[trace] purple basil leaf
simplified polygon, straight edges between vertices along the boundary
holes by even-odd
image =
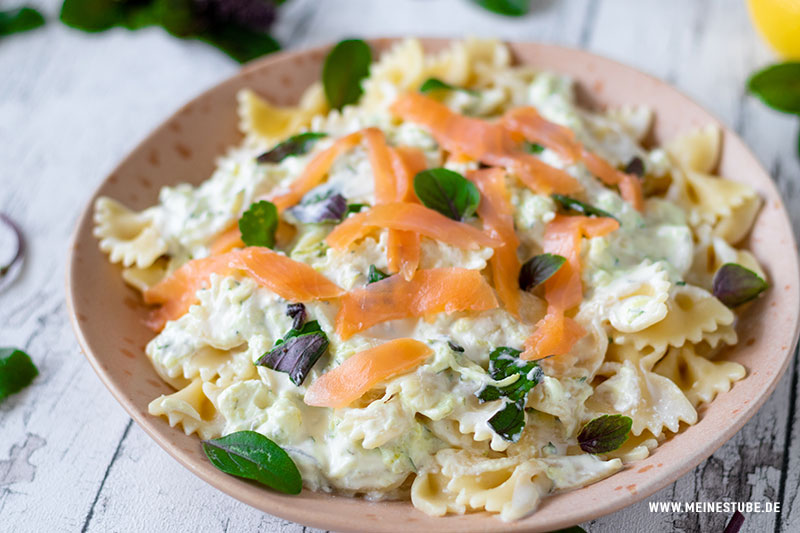
[[[645,173],[644,163],[642,159],[638,156],[634,156],[627,164],[624,170],[625,173],[635,175],[639,177],[643,177]]]
[[[327,136],[327,133],[315,132],[305,132],[293,136],[281,142],[270,150],[258,156],[256,160],[259,163],[278,163],[287,157],[304,154],[308,152],[316,141]]]
[[[739,511],[737,510],[732,516],[730,520],[724,529],[723,533],[738,533],[744,523],[745,519],[744,515]]]
[[[581,430],[577,438],[580,448],[585,452],[593,454],[607,453],[619,448],[627,439],[632,426],[632,418],[623,415],[616,414],[614,415],[603,415],[592,420],[585,425]]]
[[[548,279],[553,275],[562,267],[566,260],[563,256],[548,253],[544,253],[533,257],[524,263],[520,269],[519,278],[519,285],[522,290],[531,290]]]
[[[551,194],[551,198],[564,210],[569,211],[574,211],[586,216],[606,217],[616,219],[613,215],[608,212],[568,196],[559,194]]]
[[[287,308],[286,315],[293,319],[292,329],[296,330],[300,330],[305,322],[307,314],[305,305],[301,303],[288,304]]]
[[[713,279],[712,286],[712,292],[719,300],[729,308],[733,308],[755,299],[769,287],[768,283],[754,272],[736,263],[726,263],[718,270]]]
[[[337,193],[321,197],[317,197],[308,202],[304,202],[294,207],[290,210],[297,220],[303,223],[338,222],[341,221],[346,212],[348,207],[346,199],[340,194]]]
[[[277,371],[288,373],[292,382],[299,386],[301,385],[312,367],[326,350],[329,343],[327,336],[321,329],[316,320],[305,323],[300,329],[291,329],[283,338],[278,340],[270,351],[261,356],[254,364],[264,366]]]

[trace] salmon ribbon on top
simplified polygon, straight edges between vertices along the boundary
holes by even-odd
[[[574,344],[586,334],[583,327],[564,313],[580,305],[582,298],[581,263],[580,258],[582,237],[601,237],[619,228],[619,223],[615,219],[606,217],[597,218],[557,215],[546,227],[544,237],[543,252],[564,256],[566,260],[562,267],[545,282],[545,298],[548,304],[546,315],[536,325],[535,331],[526,341],[522,358],[535,360],[554,355],[562,355],[568,353]]]

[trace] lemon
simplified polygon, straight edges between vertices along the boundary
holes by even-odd
[[[767,42],[783,57],[789,59],[800,59],[800,0],[748,0],[749,8],[754,24]]]

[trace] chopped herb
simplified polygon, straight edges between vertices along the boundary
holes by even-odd
[[[15,348],[0,348],[0,402],[10,395],[20,391],[29,385],[38,374],[38,370],[27,353]]]
[[[527,291],[532,289],[544,282],[557,272],[563,265],[566,261],[565,257],[559,255],[547,253],[544,253],[533,257],[524,263],[521,267],[518,280],[520,288]]]
[[[727,306],[733,308],[755,299],[769,287],[768,283],[756,273],[736,263],[724,263],[716,273],[712,282],[712,294]]]
[[[426,93],[438,91],[460,91],[474,95],[479,93],[476,91],[455,86],[445,82],[437,78],[429,78],[423,82],[419,89],[420,93]]]
[[[461,353],[465,352],[465,348],[461,346],[456,344],[449,340],[448,339],[447,343],[450,349],[455,352]]]
[[[374,264],[371,264],[368,271],[367,284],[370,284],[384,279],[390,277],[389,274],[385,273],[382,271],[376,268]]]
[[[63,23],[76,29],[88,32],[101,32],[118,26],[133,30],[154,26],[160,26],[173,36],[184,39],[197,39],[216,47],[237,61],[242,63],[277,50],[281,47],[267,32],[275,18],[278,1],[266,0],[239,0],[232,2],[221,0],[143,0],[129,1],[107,0],[64,0],[59,18]]]
[[[348,204],[344,215],[345,219],[349,214],[354,213],[358,213],[365,209],[369,208],[370,206],[369,204],[359,203],[354,203],[352,204]]]
[[[480,202],[480,193],[475,185],[458,173],[444,168],[433,168],[419,172],[414,179],[414,189],[417,196],[424,205],[456,221],[463,221],[474,214]]]
[[[295,385],[300,386],[313,366],[326,350],[330,342],[316,320],[305,323],[300,329],[292,328],[283,338],[278,340],[270,351],[261,356],[254,364],[264,366],[273,370],[288,373],[291,380]]]
[[[588,453],[594,454],[607,453],[618,449],[627,439],[632,426],[632,418],[619,414],[613,415],[603,415],[592,420],[583,427],[578,435],[577,439],[581,449]]]
[[[261,246],[271,248],[275,245],[275,235],[278,224],[278,215],[277,210],[274,204],[268,201],[262,200],[251,205],[249,209],[243,213],[238,224],[242,236],[242,240],[246,246]]]
[[[573,198],[559,194],[552,194],[551,196],[563,210],[577,212],[586,216],[607,217],[616,219],[617,218],[606,211],[595,207]]]
[[[676,286],[685,286],[686,284],[686,282],[684,281],[678,281],[674,284],[676,284]]]
[[[22,261],[25,250],[25,242],[21,230],[14,221],[4,214],[0,212],[0,224],[9,228],[14,237],[15,244],[14,251],[8,264],[4,265],[0,265],[0,289],[6,284],[8,274]]]
[[[0,37],[28,31],[42,26],[46,23],[43,16],[40,12],[33,8],[25,6],[20,8],[8,10],[0,11]]]
[[[503,387],[491,385],[484,386],[476,395],[481,402],[505,399],[505,405],[489,419],[488,423],[493,430],[504,439],[515,443],[519,438],[525,425],[525,414],[524,409],[528,393],[535,386],[543,379],[543,371],[536,361],[524,361],[518,357],[522,351],[507,347],[498,347],[490,353],[490,360],[489,373],[493,380],[499,381],[514,375],[518,376],[516,381]]]
[[[635,175],[639,177],[643,177],[645,173],[644,163],[642,159],[638,156],[634,156],[628,163],[624,169],[624,173]]]
[[[313,197],[290,209],[290,211],[300,222],[307,223],[336,222],[341,221],[347,212],[348,207],[346,199],[340,194],[330,191],[325,195],[318,195]]]
[[[795,114],[800,114],[800,61],[792,61],[771,65],[755,73],[748,79],[747,86],[748,90],[759,98],[767,105],[781,112]]]
[[[256,159],[258,163],[279,163],[287,157],[301,155],[308,153],[316,141],[327,136],[327,133],[317,132],[305,132],[290,137],[278,144],[270,150],[260,155]]]
[[[346,105],[357,102],[363,91],[361,83],[369,74],[371,59],[371,52],[369,47],[364,41],[357,39],[351,39],[342,41],[335,45],[326,58],[323,68],[322,77],[324,91],[330,107],[334,109],[340,109]]]
[[[545,147],[542,145],[537,143],[533,143],[526,141],[523,144],[523,148],[527,153],[534,154],[540,154],[544,151]]]
[[[300,330],[305,322],[307,315],[306,306],[302,303],[292,303],[287,306],[286,315],[293,319],[292,329],[296,330]]]
[[[202,441],[202,447],[207,457],[216,468],[228,474],[256,481],[282,493],[291,494],[299,494],[302,489],[302,479],[300,473],[291,457],[278,445],[263,435],[253,431],[239,431],[220,438]]]
[[[530,0],[472,0],[477,4],[486,9],[492,12],[500,15],[516,17],[526,15],[530,8]]]

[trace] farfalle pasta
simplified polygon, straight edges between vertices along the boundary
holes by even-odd
[[[124,267],[122,277],[156,307],[147,323],[157,331],[145,351],[159,375],[176,391],[152,400],[150,413],[204,440],[252,430],[278,443],[298,466],[305,488],[377,499],[406,498],[428,515],[486,511],[512,521],[532,513],[548,494],[592,484],[649,455],[665,439],[698,420],[698,409],[747,375],[744,366],[724,360],[725,347],[737,343],[736,312],[716,297],[716,275],[731,262],[764,279],[756,257],[739,246],[758,213],[760,198],[749,186],[713,175],[723,142],[716,124],[688,132],[660,147],[642,147],[654,117],[645,106],[626,106],[597,113],[578,107],[570,78],[513,64],[509,50],[498,41],[470,39],[431,55],[413,38],[397,44],[373,63],[357,103],[330,111],[321,83],[312,85],[293,108],[275,106],[253,89],[239,93],[238,109],[244,141],[219,160],[216,171],[202,184],[163,188],[156,205],[137,213],[106,197],[96,202],[95,233],[110,260]],[[630,423],[627,440],[604,449],[586,447],[585,431],[606,414]]]

